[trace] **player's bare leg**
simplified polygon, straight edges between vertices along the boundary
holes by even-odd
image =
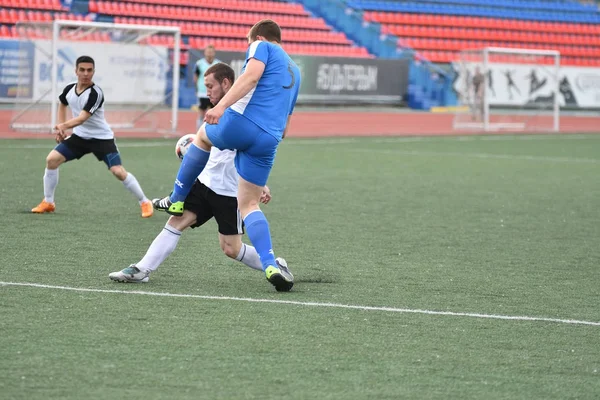
[[[146,197],[137,180],[133,174],[127,172],[122,165],[114,165],[109,168],[110,171],[116,178],[122,182],[126,189],[132,193],[137,199],[140,205],[141,209],[142,217],[145,218],[151,217],[153,214],[153,209],[152,204],[148,198]]]
[[[219,243],[224,254],[228,257],[236,260],[255,270],[262,271],[262,265],[258,254],[255,248],[242,242],[242,235],[227,235],[219,234]]]
[[[58,167],[66,161],[66,158],[59,152],[53,149],[48,155],[46,159],[46,166],[43,180],[44,182],[44,199],[40,204],[31,210],[34,213],[50,213],[55,211],[54,193],[58,183],[59,173]]]

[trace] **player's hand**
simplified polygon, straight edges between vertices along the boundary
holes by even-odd
[[[225,110],[224,108],[223,108],[218,105],[213,108],[207,111],[204,118],[204,121],[209,124],[217,124],[220,118],[223,114]]]
[[[54,130],[56,135],[55,139],[57,143],[59,143],[66,139],[66,135],[64,126],[62,125],[64,124],[59,124],[55,126]]]
[[[268,186],[265,186],[264,185],[263,190],[260,200],[261,203],[266,204],[270,201],[272,197],[269,189]]]

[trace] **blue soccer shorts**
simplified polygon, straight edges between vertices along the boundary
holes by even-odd
[[[273,165],[279,141],[250,120],[233,110],[227,109],[217,124],[211,125],[206,123],[205,127],[208,138],[214,146],[222,150],[237,150],[235,161],[236,170],[243,179],[258,186],[265,186]]]

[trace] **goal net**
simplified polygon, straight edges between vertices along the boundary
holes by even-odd
[[[17,24],[20,50],[29,57],[29,62],[20,62],[16,104],[10,125],[13,130],[29,132],[51,132],[57,121],[58,97],[66,85],[77,80],[75,72],[75,61],[79,56],[88,55],[95,59],[95,72],[93,80],[103,91],[105,100],[106,119],[115,132],[126,131],[135,131],[167,134],[176,133],[178,122],[179,68],[181,35],[178,27],[57,20],[52,22],[22,22]],[[72,114],[69,109],[67,119]]]
[[[454,83],[459,105],[456,109],[453,126],[457,130],[472,130],[487,131],[544,132],[559,131],[560,106],[561,98],[560,71],[560,55],[559,51],[494,48],[485,48],[477,50],[465,50],[460,52],[459,59],[453,64],[457,77]]]

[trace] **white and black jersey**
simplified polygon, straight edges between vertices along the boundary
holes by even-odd
[[[244,233],[241,215],[238,209],[237,199],[238,185],[238,176],[235,165],[236,150],[220,150],[216,147],[212,147],[208,163],[192,187],[184,203],[184,209],[196,213],[196,222],[190,227],[195,228],[201,226],[209,220],[214,217],[218,225],[218,232],[224,235],[238,235]]]
[[[70,107],[74,118],[77,117],[84,110],[92,114],[84,123],[77,127],[73,128],[73,133],[82,138],[92,139],[114,139],[114,133],[105,119],[103,106],[104,102],[104,96],[102,90],[97,85],[93,84],[80,93],[77,93],[77,83],[75,82],[66,86],[59,97],[61,103]]]
[[[201,174],[198,176],[198,180],[219,195],[231,197],[237,197],[239,179],[235,165],[236,150],[221,150],[213,146],[211,150],[209,159]]]

